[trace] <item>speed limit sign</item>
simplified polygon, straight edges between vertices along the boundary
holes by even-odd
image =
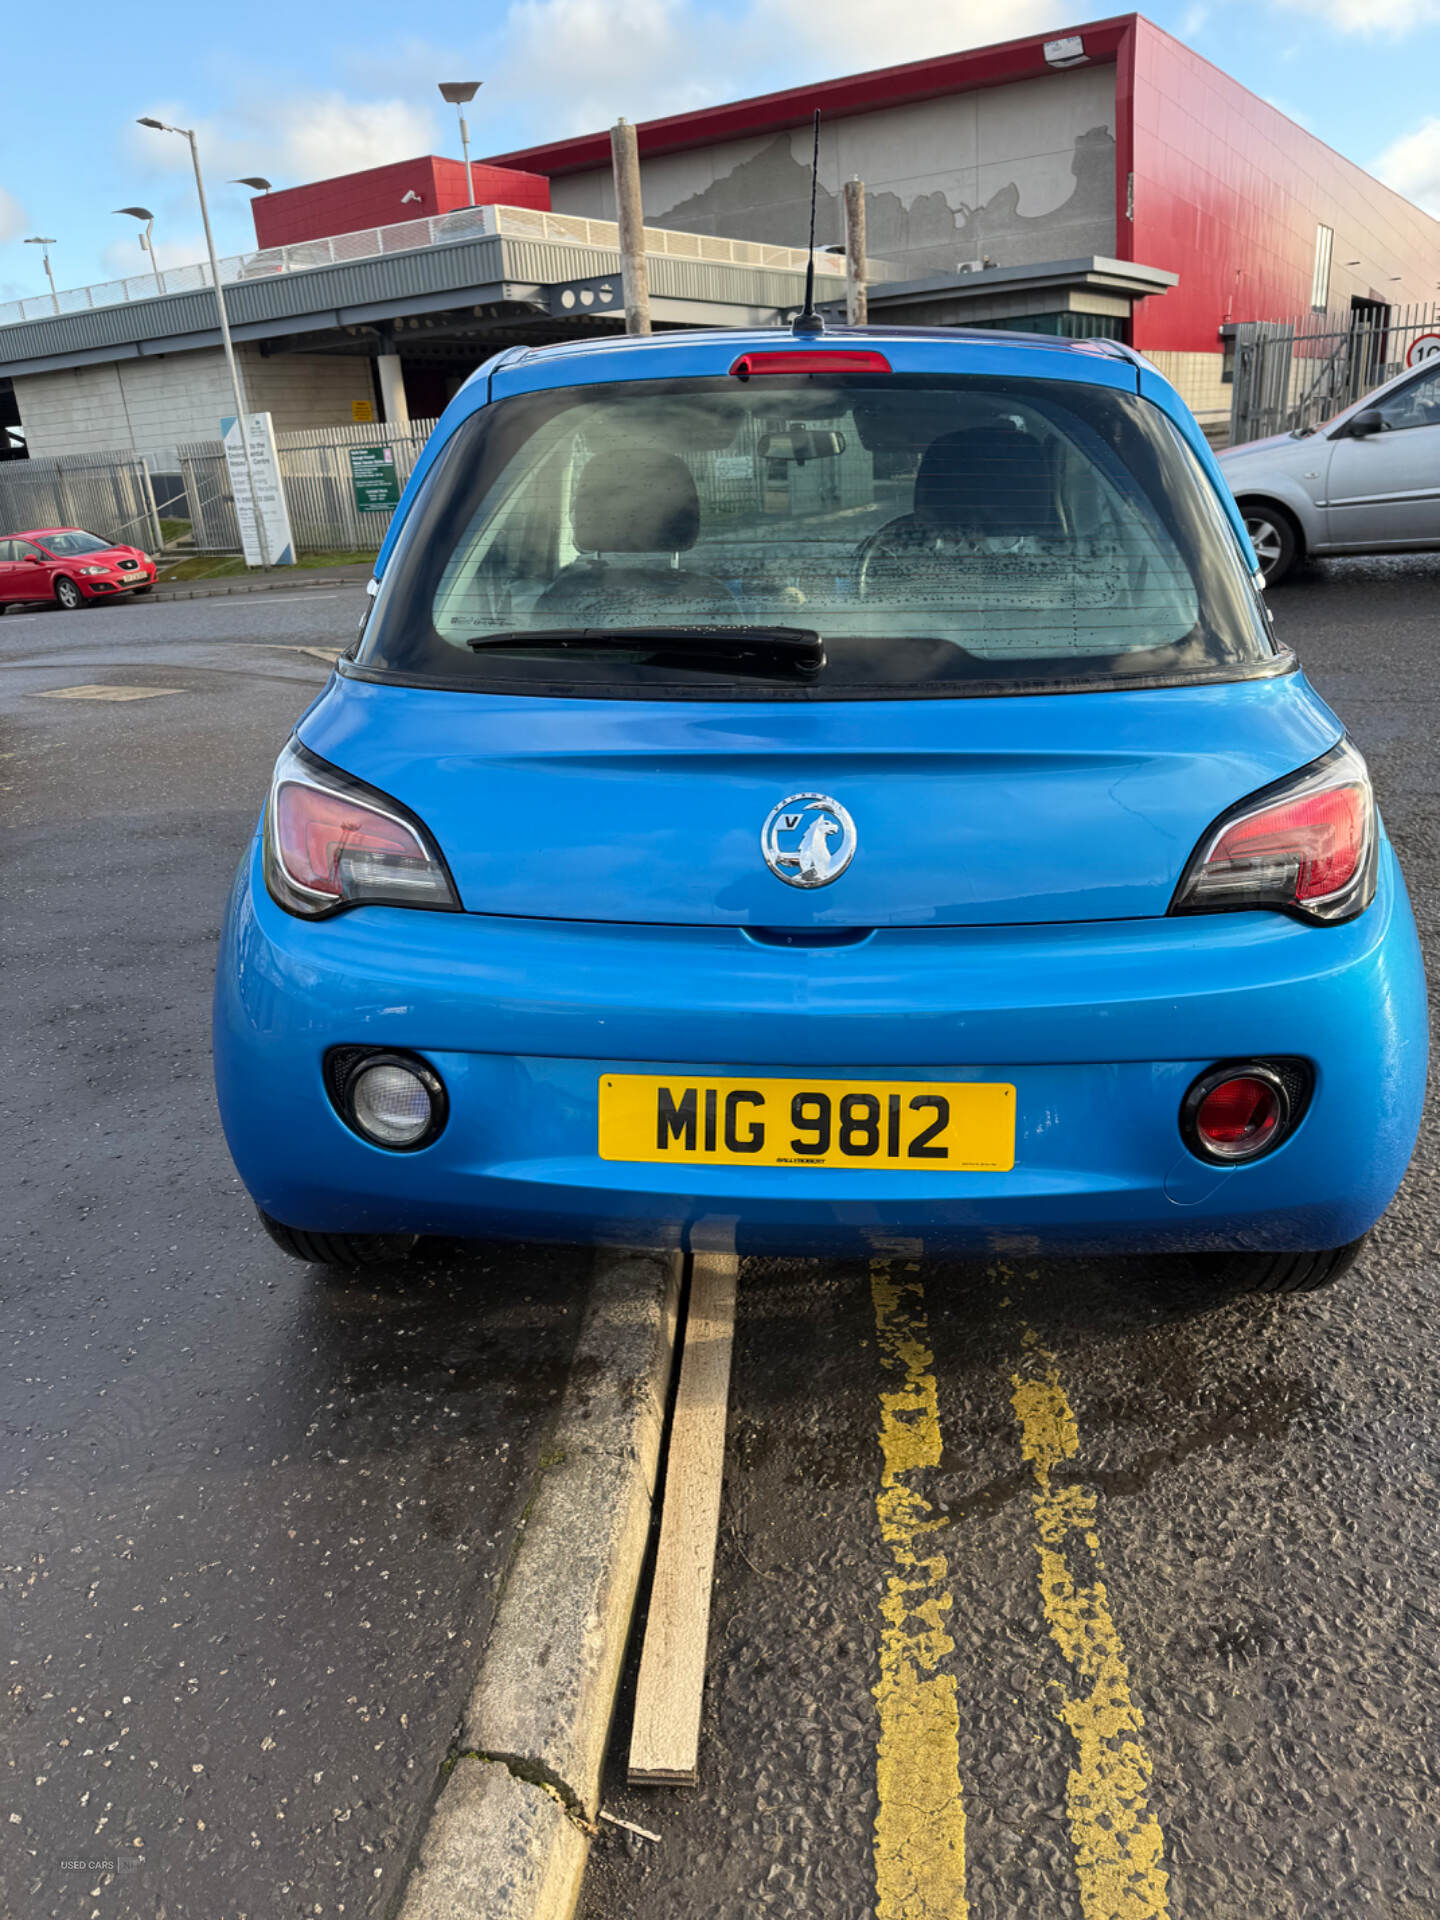
[[[1417,337],[1410,346],[1406,355],[1405,364],[1407,368],[1413,368],[1440,356],[1440,334],[1430,333]]]

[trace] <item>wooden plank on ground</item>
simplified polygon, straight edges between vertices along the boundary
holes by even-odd
[[[659,1544],[637,1687],[628,1774],[632,1784],[693,1784],[696,1778],[711,1591],[719,1520],[738,1261],[735,1253],[697,1252],[693,1256],[688,1315],[668,1457]]]

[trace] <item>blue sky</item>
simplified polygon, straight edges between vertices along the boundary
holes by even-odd
[[[158,0],[137,30],[117,36],[113,6],[72,0],[62,31],[86,72],[80,84],[11,86],[0,141],[0,300],[45,290],[39,249],[22,245],[24,235],[55,235],[54,268],[62,289],[144,270],[135,224],[110,210],[137,203],[153,209],[161,266],[199,260],[204,248],[183,141],[134,126],[142,113],[198,128],[221,253],[254,244],[247,192],[227,180],[257,172],[284,186],[426,151],[459,154],[454,118],[435,92],[439,78],[481,78],[485,83],[470,114],[476,156],[550,138],[832,76],[1099,18],[1043,0],[909,0],[900,8],[864,0],[612,0],[436,0],[416,14],[381,0],[251,0],[246,9],[204,9]],[[1440,215],[1440,0],[1178,0],[1145,8],[1150,17],[1349,156]]]

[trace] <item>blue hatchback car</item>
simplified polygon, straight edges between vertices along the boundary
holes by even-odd
[[[364,630],[286,745],[228,910],[218,973],[214,1045],[220,1106],[233,1157],[274,1238],[297,1257],[344,1265],[398,1253],[420,1234],[670,1245],[732,1231],[740,1251],[843,1254],[907,1240],[936,1255],[1199,1251],[1234,1283],[1292,1291],[1341,1272],[1396,1190],[1417,1137],[1428,1045],[1422,968],[1409,903],[1361,758],[1270,628],[1243,524],[1192,417],[1157,372],[1121,345],[999,334],[873,329],[816,336],[707,332],[506,351],[475,374],[441,420],[394,519]]]

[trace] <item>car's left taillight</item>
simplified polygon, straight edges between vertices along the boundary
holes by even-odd
[[[388,904],[457,912],[461,907],[445,862],[423,824],[395,800],[323,761],[292,739],[277,761],[268,798],[263,836],[264,870],[268,891],[280,906],[301,917],[318,918],[363,904]]]
[[[1191,857],[1171,905],[1171,913],[1195,913],[1220,910],[1277,909],[1309,921],[1327,924],[1353,919],[1367,907],[1374,895],[1377,832],[1373,794],[1364,760],[1347,740],[1297,773],[1247,798],[1212,825]]]

